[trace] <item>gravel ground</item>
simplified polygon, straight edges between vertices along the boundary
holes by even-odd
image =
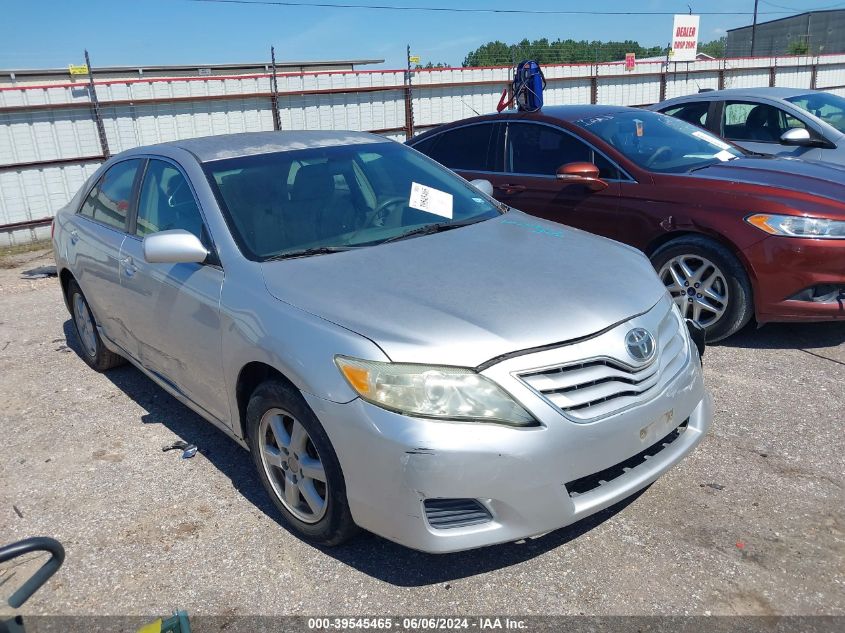
[[[0,544],[42,533],[62,541],[68,554],[61,571],[24,606],[24,613],[146,615],[184,608],[193,615],[278,614],[667,614],[845,614],[845,432],[845,324],[773,326],[748,330],[707,352],[705,372],[717,406],[713,429],[693,455],[636,498],[580,523],[528,542],[444,556],[415,553],[367,533],[339,549],[321,550],[298,540],[278,523],[245,451],[129,366],[97,375],[77,356],[71,324],[55,278],[28,279],[51,259],[35,252],[0,266],[0,429]],[[187,461],[161,447],[180,438],[199,445],[201,453]]]

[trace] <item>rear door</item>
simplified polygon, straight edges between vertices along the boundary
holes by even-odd
[[[129,159],[117,163],[110,167],[93,186],[70,223],[68,258],[71,269],[85,296],[103,335],[120,346],[125,346],[127,330],[119,315],[120,310],[118,264],[120,249],[126,235],[130,207],[142,163],[142,159]]]
[[[619,169],[606,157],[570,132],[546,123],[523,121],[511,121],[507,124],[505,140],[504,172],[496,188],[496,197],[511,206],[539,217],[569,225],[619,240],[616,218],[618,211],[621,173]],[[555,173],[560,166],[574,162],[590,162],[599,166],[600,176],[609,186],[605,189],[596,193],[582,184],[558,180]]]
[[[143,366],[169,383],[218,420],[228,421],[228,403],[223,388],[219,302],[225,273],[216,258],[214,245],[192,187],[186,175],[176,163],[165,159],[149,158],[139,190],[137,213],[130,226],[130,232],[121,249],[119,266],[123,317],[131,333],[131,352]],[[157,232],[172,229],[184,229],[199,237],[212,254],[206,263],[147,263],[143,255],[143,238]]]

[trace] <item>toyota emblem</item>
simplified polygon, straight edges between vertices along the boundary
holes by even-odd
[[[655,356],[656,346],[654,338],[650,332],[643,328],[636,328],[629,331],[625,338],[625,342],[629,355],[636,360],[642,362],[648,362]]]

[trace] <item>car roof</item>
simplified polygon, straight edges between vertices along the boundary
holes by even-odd
[[[751,88],[736,88],[708,91],[690,95],[686,95],[677,99],[692,100],[699,98],[707,99],[720,98],[755,97],[765,97],[777,99],[783,99],[814,92],[818,92],[811,89],[803,88],[769,87],[753,87]],[[675,101],[676,99],[670,99],[669,101]]]
[[[261,154],[325,147],[390,142],[387,138],[366,132],[348,131],[275,131],[271,132],[253,132],[210,136],[179,140],[148,146],[133,148],[132,153],[154,153],[156,149],[177,148],[190,152],[201,162]]]
[[[598,116],[627,111],[632,111],[637,109],[624,106],[612,105],[588,104],[582,104],[578,105],[567,105],[545,106],[537,114],[569,122],[573,122],[583,118]]]
[[[639,111],[639,109],[623,106],[584,104],[572,105],[544,106],[541,110],[530,112],[511,110],[506,110],[499,113],[486,114],[445,123],[420,134],[409,140],[409,144],[414,145],[421,140],[440,133],[444,130],[469,124],[501,120],[523,120],[527,119],[542,120],[554,119],[566,122],[574,122],[580,119],[609,114],[630,111]]]

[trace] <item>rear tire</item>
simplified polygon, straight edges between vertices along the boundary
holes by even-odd
[[[268,380],[257,387],[249,401],[246,414],[248,441],[252,457],[264,487],[289,528],[303,539],[318,545],[333,546],[348,540],[357,530],[348,507],[344,478],[335,452],[321,424],[300,393],[293,387],[278,380]]]
[[[72,280],[68,284],[67,297],[77,338],[81,348],[80,355],[87,364],[98,372],[103,372],[127,362],[123,357],[111,351],[105,347],[97,329],[97,323],[84,295],[76,282]]]
[[[751,285],[746,272],[739,260],[725,246],[703,236],[691,235],[675,239],[660,247],[651,257],[652,264],[674,299],[684,317],[697,321],[704,327],[707,342],[715,342],[734,334],[748,323],[753,316],[753,302]]]

